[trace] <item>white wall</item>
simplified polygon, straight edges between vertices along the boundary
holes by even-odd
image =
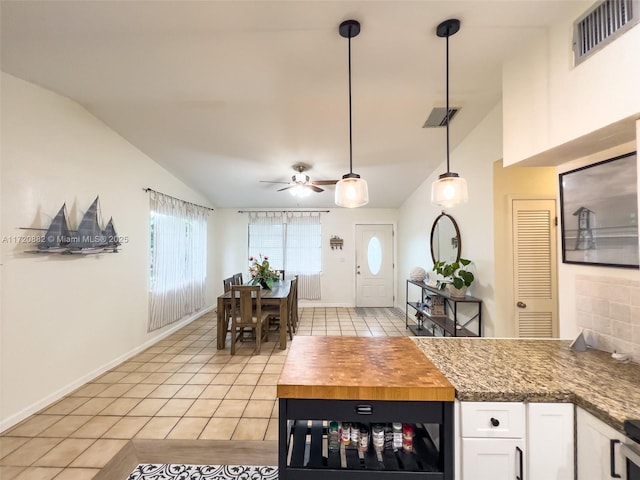
[[[377,209],[359,208],[355,209],[337,208],[321,214],[322,232],[322,256],[323,270],[321,280],[321,300],[316,301],[300,300],[301,306],[319,306],[323,307],[338,306],[351,307],[355,305],[355,225],[359,223],[377,223],[396,224],[398,212],[396,209]],[[242,272],[246,279],[248,272],[248,226],[248,216],[232,209],[221,209],[216,211],[216,215],[223,227],[217,233],[217,243],[225,253],[220,272],[216,272],[216,278],[214,288],[218,294],[222,292],[222,279],[236,272]],[[331,250],[329,240],[332,235],[336,235],[344,239],[343,250]],[[400,278],[404,279],[406,275],[399,273]],[[252,252],[253,256],[259,252]]]
[[[474,264],[476,279],[469,290],[470,294],[483,300],[483,320],[485,336],[493,336],[495,329],[494,274],[493,191],[493,163],[502,157],[502,107],[499,103],[462,142],[451,152],[450,168],[468,181],[469,203],[457,206],[447,211],[456,221],[460,229],[462,257],[472,260]],[[398,244],[398,277],[401,284],[399,295],[400,305],[405,305],[405,281],[410,271],[419,265],[429,271],[434,267],[430,254],[429,237],[433,221],[440,213],[440,209],[430,204],[431,183],[446,169],[444,161],[436,170],[405,202],[400,210]]]
[[[552,28],[540,32],[538,39],[503,66],[504,144],[504,165],[508,166],[627,118],[640,116],[640,97],[638,85],[640,74],[640,26],[636,26],[577,66],[573,68],[572,46],[572,25],[574,20],[587,9],[590,3],[577,3],[574,15],[560,21]]]
[[[142,187],[147,187],[200,204],[206,204],[206,200],[167,172],[98,120],[77,103],[32,84],[3,73],[1,99],[2,215],[1,366],[0,431],[49,403],[165,334],[176,326],[147,334],[148,290],[149,199]],[[113,216],[118,233],[129,238],[119,253],[88,256],[36,255],[22,253],[32,245],[15,242],[18,236],[42,233],[36,230],[21,230],[20,227],[46,228],[63,203],[67,205],[71,225],[76,225],[97,194],[100,202],[103,217]],[[214,251],[214,219],[209,222],[210,250]],[[209,254],[208,267],[211,286],[214,256]],[[210,285],[206,305],[213,305],[214,295]]]

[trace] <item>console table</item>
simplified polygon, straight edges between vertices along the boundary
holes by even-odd
[[[422,282],[406,280],[406,289],[405,325],[416,336],[452,336],[477,337],[482,336],[482,300],[468,295],[464,297],[453,297],[446,291],[435,288]],[[420,301],[409,301],[410,285],[420,287]]]

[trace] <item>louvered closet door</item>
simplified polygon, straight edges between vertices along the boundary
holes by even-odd
[[[513,199],[512,203],[514,267],[514,306],[517,337],[558,337],[556,266],[555,200],[525,200]]]

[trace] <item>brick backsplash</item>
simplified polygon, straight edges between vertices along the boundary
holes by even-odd
[[[577,326],[584,329],[587,344],[597,349],[611,352],[628,353],[634,362],[640,363],[640,281],[610,277],[603,277],[587,275],[577,275],[576,280],[576,314]]]

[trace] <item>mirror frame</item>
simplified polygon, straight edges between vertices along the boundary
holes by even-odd
[[[432,259],[434,264],[438,261],[435,257],[435,253],[433,247],[433,240],[436,228],[438,222],[441,218],[446,217],[451,221],[454,227],[456,235],[458,242],[458,247],[457,252],[456,261],[459,261],[461,254],[461,238],[459,229],[457,224],[454,218],[450,215],[443,212],[434,220],[431,231],[430,238],[430,247]]]

